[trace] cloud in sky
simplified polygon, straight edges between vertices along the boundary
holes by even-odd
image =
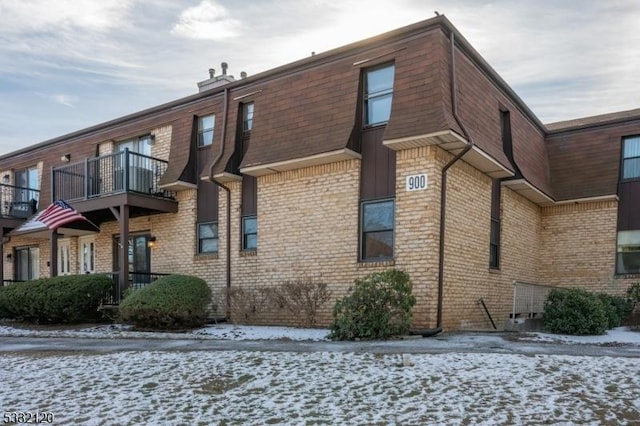
[[[548,122],[640,107],[640,55],[636,55],[640,40],[640,4],[633,0],[600,1],[596,0],[516,2],[509,0],[369,0],[365,6],[358,0],[255,0],[247,3],[224,0],[83,0],[81,6],[77,0],[0,0],[0,153],[73,131],[197,92],[196,82],[208,77],[207,70],[228,61],[231,75],[247,71],[250,75],[318,53],[434,16],[435,9],[446,16],[544,122]],[[43,93],[50,97],[43,103]]]
[[[178,21],[171,30],[171,34],[187,38],[202,40],[221,40],[239,35],[239,30],[241,26],[240,21],[231,18],[226,8],[214,1],[210,0],[204,0],[196,6],[188,8],[181,13]]]

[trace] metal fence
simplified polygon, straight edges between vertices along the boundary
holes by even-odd
[[[557,287],[530,283],[514,280],[513,283],[513,305],[512,309],[511,320],[524,319],[541,318],[544,311],[544,303],[550,291]]]
[[[175,195],[158,187],[160,179],[167,169],[167,161],[165,161],[126,150],[94,158],[89,158],[84,161],[59,167],[53,169],[53,198],[69,201],[81,200],[104,195],[125,192],[134,192],[153,195],[160,197],[170,198]]]
[[[129,281],[126,288],[137,289],[143,288],[160,278],[160,277],[170,275],[165,273],[143,272],[129,272]],[[113,285],[103,299],[103,305],[118,305],[124,296],[125,287],[120,285],[119,280],[119,272],[111,272],[103,274],[111,278],[113,282]]]
[[[4,217],[29,218],[37,211],[39,196],[39,190],[24,187],[20,187],[6,184],[0,184],[0,215]]]

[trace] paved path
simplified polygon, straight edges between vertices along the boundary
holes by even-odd
[[[543,343],[516,340],[517,335],[505,333],[449,333],[433,337],[402,340],[354,342],[330,342],[324,341],[308,342],[273,340],[249,341],[198,339],[84,338],[8,337],[0,338],[0,352],[67,351],[77,351],[103,353],[127,351],[258,351],[281,352],[347,352],[360,353],[364,352],[385,354],[394,353],[448,353],[452,352],[473,353],[543,354],[627,357],[640,358],[640,346],[627,345],[621,346],[604,346],[581,344]]]

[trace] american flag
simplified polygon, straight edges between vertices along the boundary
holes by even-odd
[[[74,209],[63,200],[57,200],[40,213],[36,219],[38,221],[46,225],[49,229],[54,230],[58,229],[62,225],[80,220],[87,220],[83,215]]]

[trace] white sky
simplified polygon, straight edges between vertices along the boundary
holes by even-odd
[[[229,62],[229,73],[238,76],[242,70],[250,75],[339,46],[432,17],[435,10],[446,15],[480,53],[516,91],[544,123],[640,107],[640,30],[640,2],[633,0],[584,1],[464,0],[306,0],[235,1],[227,0],[0,0],[0,154],[198,92],[195,82],[207,79],[209,67],[220,73],[220,61]]]

